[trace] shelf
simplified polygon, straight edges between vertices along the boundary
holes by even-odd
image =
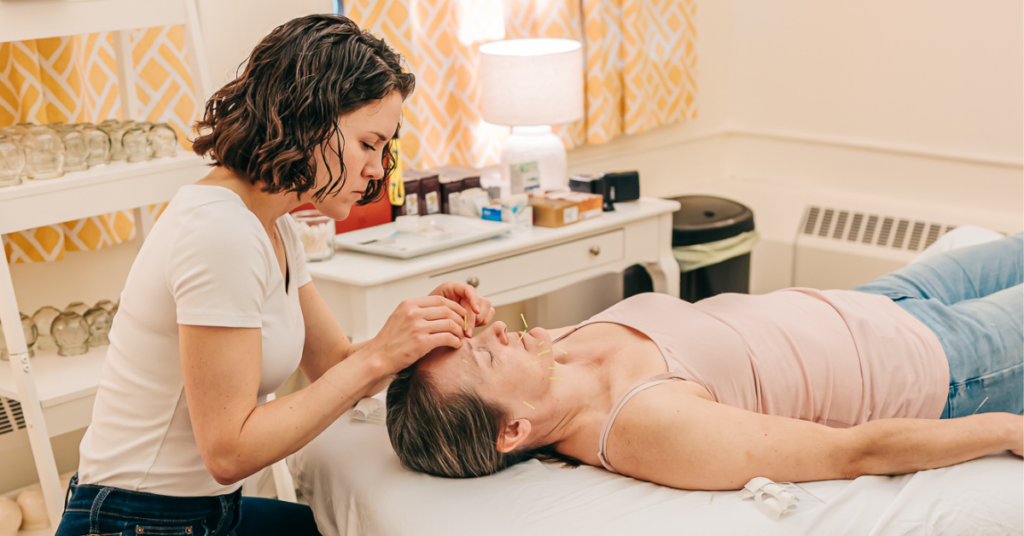
[[[206,174],[208,161],[188,151],[175,157],[136,163],[117,162],[83,171],[70,172],[59,178],[48,180],[26,180],[20,185],[0,188],[0,234],[18,231],[169,201],[181,186],[196,182]]]
[[[0,35],[3,41],[17,41],[109,31],[151,27],[185,23],[186,14],[181,3],[162,0],[96,0],[82,1],[50,0],[1,0],[0,5]]]
[[[54,352],[45,352],[37,351],[35,357],[31,358],[32,376],[37,387],[41,405],[44,409],[78,399],[84,398],[96,393],[100,381],[103,365],[109,345],[91,348],[87,354],[69,357],[61,357]],[[0,364],[0,396],[20,400],[10,363],[3,360]]]

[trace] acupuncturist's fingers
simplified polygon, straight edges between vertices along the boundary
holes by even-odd
[[[463,332],[463,326],[461,323],[451,319],[445,319],[426,322],[426,332],[432,335],[443,333],[449,333],[458,338],[462,336]]]
[[[426,342],[430,349],[427,353],[435,348],[445,346],[455,348],[461,348],[462,340],[461,338],[448,332],[433,333],[426,338]]]
[[[430,295],[441,295],[452,300],[462,303],[469,303],[475,314],[479,315],[485,313],[484,308],[489,306],[489,302],[479,296],[474,287],[462,282],[449,281],[444,283],[436,288]]]
[[[423,320],[432,321],[447,319],[454,321],[460,326],[462,326],[464,322],[464,317],[458,315],[455,311],[448,307],[437,306],[439,307],[433,307],[421,309]]]
[[[467,313],[466,308],[455,301],[443,296],[437,295],[432,295],[413,299],[407,301],[421,308],[435,307],[442,306],[447,307],[454,311],[460,319]]]
[[[483,326],[488,325],[493,317],[495,312],[489,299],[481,297],[478,297],[479,301],[479,306],[477,309],[478,313],[477,320],[477,325]]]

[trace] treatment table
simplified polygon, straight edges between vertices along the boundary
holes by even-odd
[[[774,522],[756,509],[751,500],[740,500],[738,491],[712,492],[682,491],[629,478],[589,466],[572,469],[532,460],[491,476],[474,479],[445,479],[412,472],[402,467],[389,442],[385,425],[353,420],[348,412],[316,439],[287,460],[300,491],[312,507],[320,530],[325,536],[594,535],[781,535],[1021,535],[1024,531],[1024,462],[1006,452],[950,467],[894,477],[866,476],[851,480],[805,483],[800,485],[825,502],[814,509],[793,511]]]

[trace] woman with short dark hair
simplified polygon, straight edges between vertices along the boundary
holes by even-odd
[[[403,301],[375,338],[352,345],[310,280],[300,239],[287,214],[305,202],[338,221],[347,218],[352,207],[380,199],[395,165],[391,147],[398,135],[402,103],[415,87],[414,76],[402,68],[401,57],[382,41],[341,16],[315,15],[292,20],[274,30],[255,47],[241,75],[215,93],[208,103],[193,150],[212,159],[210,174],[194,185],[182,187],[157,221],[135,260],[122,293],[91,424],[80,446],[81,459],[58,534],[318,534],[311,510],[303,505],[241,497],[241,480],[299,450],[360,399],[377,391],[387,379],[438,346],[459,346],[472,327],[490,321],[491,305],[466,284],[446,283],[426,297]],[[266,398],[299,367],[311,382],[310,386],[266,404]]]
[[[936,255],[850,290],[786,289],[762,295],[724,294],[691,304],[663,294],[639,294],[615,305],[575,327],[512,333],[499,321],[457,349],[439,348],[398,375],[388,388],[387,423],[391,444],[406,467],[433,475],[459,478],[484,476],[531,458],[589,464],[662,485],[695,490],[736,490],[757,476],[781,482],[842,479],[871,474],[898,474],[951,465],[1006,449],[1020,456],[1024,442],[1024,243],[1021,234]]]

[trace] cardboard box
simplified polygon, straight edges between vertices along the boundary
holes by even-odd
[[[604,212],[602,207],[604,199],[602,195],[578,192],[549,192],[544,196],[549,199],[562,199],[575,202],[579,205],[579,220],[584,220],[600,216]]]
[[[574,223],[579,222],[580,206],[578,202],[566,199],[554,199],[543,196],[532,196],[530,202],[533,212],[533,216],[534,225],[545,227],[560,227]]]

